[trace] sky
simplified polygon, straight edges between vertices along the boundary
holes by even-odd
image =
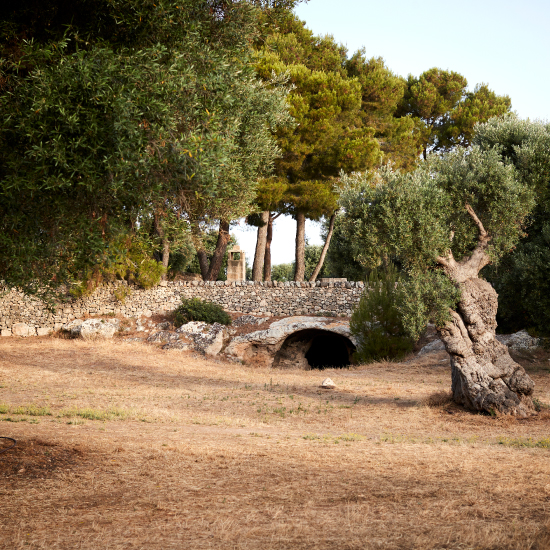
[[[329,34],[348,48],[349,56],[364,46],[367,57],[382,57],[393,72],[404,77],[411,73],[416,76],[433,67],[437,67],[458,72],[467,78],[470,90],[478,83],[485,83],[499,95],[509,95],[512,101],[512,108],[522,118],[550,120],[550,0],[462,0],[458,2],[394,0],[311,0],[296,7],[295,12],[317,36]],[[294,258],[295,221],[288,217],[281,217],[275,222],[272,249],[272,264],[292,262]],[[232,230],[251,265],[253,259],[257,231],[241,222],[240,228]],[[306,236],[311,244],[322,244],[318,224],[309,221],[306,226]]]

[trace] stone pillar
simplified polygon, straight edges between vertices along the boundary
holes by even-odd
[[[245,252],[236,244],[229,252],[228,264],[227,269],[227,281],[242,281],[246,280],[246,271]]]

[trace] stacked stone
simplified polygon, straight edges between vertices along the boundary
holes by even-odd
[[[196,297],[217,303],[228,311],[269,315],[310,315],[322,312],[338,316],[349,316],[358,302],[364,286],[363,282],[284,282],[240,282],[218,281],[214,282],[193,281],[163,282],[158,286],[149,290],[128,286],[123,282],[107,284],[100,287],[87,297],[69,300],[56,306],[54,311],[50,311],[46,305],[38,299],[25,296],[22,292],[15,290],[0,295],[0,331],[3,336],[16,335],[42,335],[58,329],[64,324],[76,318],[95,316],[149,317],[154,313],[165,313],[176,309],[182,297],[189,298]]]

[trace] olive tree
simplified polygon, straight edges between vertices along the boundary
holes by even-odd
[[[388,257],[396,258],[409,273],[408,281],[401,286],[400,307],[406,328],[412,336],[418,336],[429,320],[433,320],[451,358],[453,395],[456,402],[470,409],[524,416],[533,410],[531,395],[535,386],[523,368],[511,358],[506,347],[495,338],[497,294],[491,285],[480,276],[480,271],[488,264],[496,262],[521,239],[523,223],[535,203],[533,193],[512,164],[504,164],[498,150],[474,148],[462,149],[430,160],[412,173],[404,174],[387,169],[374,175],[356,174],[344,178],[345,187],[341,197],[347,234],[354,240],[358,258],[365,264],[375,264]]]

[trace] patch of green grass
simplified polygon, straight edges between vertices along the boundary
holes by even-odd
[[[533,398],[533,404],[536,411],[539,412],[544,409],[550,409],[550,405],[547,404],[542,402],[537,398]]]
[[[84,408],[82,409],[75,408],[63,410],[58,413],[58,417],[71,417],[75,418],[78,417],[89,420],[98,420],[102,421],[113,420],[122,420],[128,418],[133,414],[129,411],[115,408],[106,410],[98,410],[90,408]]]
[[[349,433],[347,434],[343,434],[337,438],[343,441],[360,441],[365,440],[365,436],[360,435],[360,434],[353,433]]]
[[[539,448],[550,449],[550,437],[544,438],[539,440],[535,440],[531,438],[522,438],[514,439],[506,437],[499,437],[498,440],[498,444],[510,447],[516,447]]]
[[[49,407],[40,407],[34,404],[28,404],[17,406],[13,406],[6,404],[2,403],[0,406],[0,414],[28,415],[31,416],[51,416],[52,414]]]
[[[346,442],[359,441],[363,441],[367,438],[359,434],[353,433],[342,434],[338,436],[335,436],[328,434],[322,436],[317,434],[309,433],[302,436],[302,439],[309,440],[314,440],[326,442],[331,442],[337,444],[341,441]]]

